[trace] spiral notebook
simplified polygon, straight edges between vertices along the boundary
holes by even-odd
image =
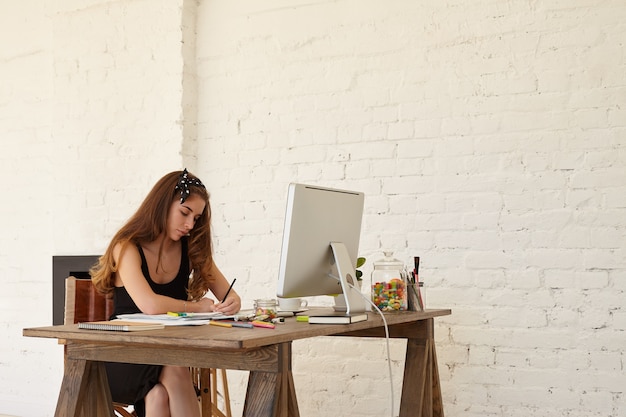
[[[78,329],[113,331],[122,331],[126,332],[164,329],[165,326],[161,323],[157,323],[153,322],[149,323],[115,320],[113,321],[82,322],[78,324]]]

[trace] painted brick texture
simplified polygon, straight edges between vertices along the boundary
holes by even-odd
[[[623,298],[625,216],[625,155],[623,97],[624,83],[624,6],[615,1],[600,7],[586,3],[498,3],[479,1],[437,3],[389,2],[294,2],[260,6],[204,2],[199,9],[198,58],[201,102],[199,119],[200,163],[214,196],[219,255],[229,264],[239,264],[236,276],[246,276],[245,298],[272,294],[279,252],[284,189],[292,181],[359,189],[367,193],[361,252],[371,260],[379,258],[383,249],[390,248],[405,262],[421,254],[427,302],[432,306],[453,308],[453,316],[438,321],[437,336],[446,414],[456,416],[574,416],[617,416],[624,413]],[[372,341],[362,347],[333,339],[296,344],[294,369],[302,415],[388,415],[389,399],[382,344]],[[402,345],[395,345],[394,387],[399,396]],[[362,355],[370,359],[366,366],[352,365]],[[354,353],[337,363],[337,350]],[[346,379],[338,378],[333,371],[340,365]]]
[[[0,39],[0,117],[1,147],[0,272],[5,290],[0,294],[0,314],[14,318],[0,321],[0,415],[53,416],[62,370],[62,348],[52,341],[21,338],[22,327],[49,324],[51,312],[51,255],[99,253],[159,176],[184,165],[199,174],[212,193],[216,259],[227,276],[236,277],[245,306],[275,293],[287,184],[292,181],[362,190],[366,195],[360,253],[368,258],[365,276],[387,248],[406,263],[419,254],[428,306],[452,308],[454,315],[436,320],[436,337],[446,416],[516,416],[621,417],[626,415],[625,373],[626,109],[626,6],[623,1],[497,2],[485,0],[432,2],[353,0],[332,2],[295,0],[241,1],[63,1],[34,0],[0,6],[0,27],[11,35]],[[321,338],[294,343],[294,374],[301,416],[397,416],[405,344],[395,340],[391,345],[395,410],[391,410],[384,341]],[[241,414],[247,374],[233,370],[229,375],[235,415]]]

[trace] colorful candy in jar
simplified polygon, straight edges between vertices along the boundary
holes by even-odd
[[[378,308],[384,311],[399,311],[407,309],[407,303],[406,284],[402,279],[394,278],[387,282],[377,282],[372,285],[372,300]]]
[[[273,319],[277,317],[277,301],[273,299],[258,299],[254,301],[255,319],[258,320],[269,320]]]

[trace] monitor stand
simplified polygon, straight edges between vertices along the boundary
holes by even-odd
[[[355,266],[352,262],[345,245],[340,242],[331,242],[330,244],[336,264],[339,277],[335,277],[339,279],[343,293],[335,297],[335,311],[342,312],[349,314],[365,312],[367,305],[357,285]]]

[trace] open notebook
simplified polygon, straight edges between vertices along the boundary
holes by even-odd
[[[118,319],[133,322],[145,322],[147,321],[161,324],[167,326],[194,325],[201,325],[209,323],[211,320],[232,319],[236,316],[227,316],[218,312],[210,312],[206,313],[187,313],[184,315],[180,315],[160,314],[152,315],[140,313],[130,314],[122,314],[117,316]]]

